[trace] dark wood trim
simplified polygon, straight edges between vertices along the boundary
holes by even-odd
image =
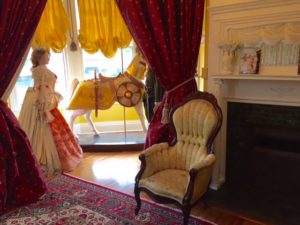
[[[142,131],[130,131],[126,134],[123,132],[114,132],[100,133],[100,135],[94,135],[93,133],[89,134],[88,133],[84,134],[79,134],[79,142],[84,152],[110,152],[133,151],[140,151],[144,149],[144,145],[146,133]]]
[[[144,144],[120,144],[100,145],[90,144],[92,145],[81,145],[83,152],[113,152],[130,151],[140,151],[144,148]]]

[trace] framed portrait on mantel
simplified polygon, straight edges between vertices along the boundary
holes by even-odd
[[[260,54],[260,49],[250,47],[246,47],[246,48],[241,49],[240,60],[240,74],[258,74],[259,72]]]

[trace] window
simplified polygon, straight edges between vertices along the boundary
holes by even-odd
[[[73,79],[76,78],[80,80],[87,79],[93,79],[95,71],[98,75],[100,73],[105,76],[110,77],[114,77],[126,70],[135,55],[135,46],[133,42],[126,49],[118,50],[113,58],[107,58],[99,51],[94,54],[90,54],[81,49],[76,37],[79,32],[75,32],[70,37],[69,41],[74,40],[78,47],[77,51],[71,51],[68,45],[64,50],[63,53],[55,53],[51,52],[51,56],[48,68],[56,74],[58,78],[56,85],[56,90],[64,97],[64,101],[59,104],[59,109],[65,109],[69,102],[70,98],[70,85]],[[33,86],[33,82],[30,69],[31,67],[31,60],[30,62],[31,50],[27,57],[26,61],[12,93],[10,97],[11,108],[14,113],[18,117],[26,92],[28,87]],[[67,4],[71,3],[70,12],[76,19],[69,21],[78,29],[77,23],[79,25],[78,10],[76,6],[77,1],[68,1]],[[130,110],[130,112],[126,113],[126,119],[131,118],[128,120],[139,120],[134,110]],[[109,117],[110,121],[118,121],[119,119],[110,112]],[[77,121],[81,124],[86,122],[83,118]],[[101,119],[97,117],[96,122],[102,121],[103,115]],[[116,111],[114,107],[108,110]],[[116,102],[117,107],[121,106]],[[105,111],[101,114],[104,115]],[[68,116],[67,112],[66,116]]]
[[[120,73],[121,73],[126,70],[128,66],[133,58],[133,46],[132,44],[127,48],[122,50],[118,49],[114,57],[110,58],[106,58],[100,51],[94,54],[90,54],[84,51],[82,51],[83,58],[84,74],[84,79],[93,79],[94,77],[95,69],[97,74],[100,73],[105,76],[108,77],[115,77]],[[122,63],[122,59],[123,57],[123,61]]]
[[[135,54],[134,48],[134,42],[132,41],[128,48],[122,50],[118,49],[114,57],[110,58],[106,58],[100,51],[94,54],[90,54],[82,50],[82,59],[83,65],[84,79],[93,79],[96,71],[97,74],[101,73],[103,75],[107,77],[116,77],[120,73],[126,70],[128,66],[133,58]],[[71,19],[73,26],[77,28],[77,34],[79,33],[80,25],[79,11],[77,1],[73,3],[72,1],[68,3],[74,6],[69,8],[69,14],[74,15],[75,20]],[[72,13],[71,10],[75,10]]]

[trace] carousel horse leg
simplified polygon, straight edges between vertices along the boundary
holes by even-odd
[[[144,132],[147,132],[147,129],[145,123],[145,119],[143,111],[143,102],[141,101],[136,105],[134,107],[139,117],[142,127]]]
[[[77,117],[82,115],[86,113],[86,110],[80,109],[76,109],[78,110],[72,110],[72,112],[69,123],[70,125],[70,127],[76,138],[78,139],[77,133],[76,135],[74,132],[74,122]]]
[[[90,110],[86,111],[85,116],[85,117],[92,128],[94,132],[94,136],[99,136],[100,132],[98,131],[96,127],[92,121],[91,116],[91,112],[93,111]]]

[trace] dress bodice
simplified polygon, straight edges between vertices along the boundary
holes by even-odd
[[[57,76],[43,64],[32,69],[32,75],[34,82],[34,87],[32,88],[35,93],[35,105],[39,110],[42,113],[47,113],[51,110],[57,106],[62,97],[59,93],[55,91],[55,85],[57,78]]]
[[[45,66],[43,65],[42,65],[32,69],[32,75],[34,82],[34,87],[37,88],[44,86],[48,87],[51,91],[54,91],[55,87],[56,79],[57,81],[57,76]]]

